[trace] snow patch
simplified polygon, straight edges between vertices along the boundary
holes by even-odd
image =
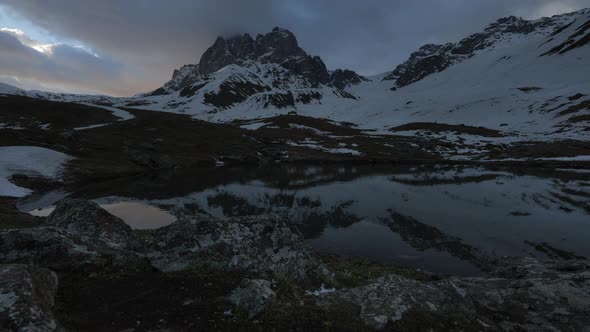
[[[113,115],[120,118],[121,119],[117,121],[124,121],[133,119],[135,116],[128,112],[118,108],[99,105],[91,103],[80,103],[89,106],[100,108],[107,110],[112,112]]]
[[[262,122],[254,122],[256,123],[252,123],[240,126],[240,128],[250,130],[256,130],[269,124],[270,123]]]
[[[590,161],[590,155],[579,155],[581,156],[569,157],[561,157],[541,158],[537,158],[536,160],[556,161]]]
[[[10,146],[8,147],[0,147],[0,196],[23,197],[31,193],[31,190],[19,187],[11,183],[8,178],[16,174],[20,174],[45,177],[50,178],[58,178],[64,162],[72,159],[72,157],[59,152],[44,148],[32,146]]]
[[[25,93],[25,91],[16,87],[4,83],[0,83],[0,95],[20,95]]]
[[[97,128],[109,125],[109,123],[105,123],[101,124],[98,124],[92,125],[81,127],[72,128],[74,129],[72,130],[78,131],[82,130],[86,130],[90,129]]]
[[[298,147],[303,147],[321,151],[324,152],[336,154],[348,154],[352,155],[357,156],[361,155],[361,152],[352,149],[344,148],[328,148],[321,146],[318,142],[311,140],[308,138],[299,143],[290,141],[287,142],[288,145]]]
[[[18,298],[14,292],[9,292],[5,293],[1,293],[0,296],[0,313],[9,310],[16,302]]]
[[[0,129],[7,129],[18,130],[22,130],[26,129],[18,125],[14,126],[11,126],[7,124],[1,123],[0,124]]]
[[[308,295],[319,296],[323,294],[336,292],[336,289],[334,288],[326,288],[324,284],[322,284],[320,288],[316,290],[312,291],[305,291],[305,294]]]

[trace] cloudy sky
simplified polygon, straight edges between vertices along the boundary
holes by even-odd
[[[201,55],[217,36],[248,32],[252,34],[268,32],[276,25],[295,32],[301,46],[313,55],[320,55],[330,69],[347,68],[369,75],[391,70],[412,52],[425,43],[439,43],[458,40],[479,30],[497,18],[512,15],[533,19],[590,7],[590,0],[322,0],[107,0],[0,0],[0,82],[16,85],[23,88],[82,93],[102,93],[120,96],[129,95],[154,89],[169,79],[174,68],[190,63],[197,63]]]

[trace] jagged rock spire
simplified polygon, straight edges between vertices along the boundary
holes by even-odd
[[[230,64],[241,64],[248,61],[255,61],[279,64],[297,74],[305,77],[315,84],[326,84],[330,82],[330,76],[324,63],[319,57],[312,57],[299,47],[297,40],[294,34],[288,30],[276,27],[270,33],[263,35],[258,35],[255,40],[248,34],[240,35],[229,38],[218,37],[214,44],[201,57],[199,64],[200,73],[205,75],[213,73]]]

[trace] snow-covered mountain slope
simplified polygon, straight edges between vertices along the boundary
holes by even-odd
[[[145,99],[141,107],[157,110],[161,109],[188,113],[208,120],[225,121],[243,117],[233,115],[232,109],[238,109],[245,115],[255,113],[271,116],[276,114],[276,110],[292,111],[302,105],[318,105],[326,94],[346,99],[355,99],[343,90],[348,86],[361,83],[366,79],[349,70],[338,70],[330,73],[321,59],[317,56],[313,57],[300,48],[294,35],[287,30],[277,28],[265,35],[259,35],[255,40],[247,34],[226,39],[220,37],[203,55],[197,65],[186,65],[174,71],[172,79],[162,87],[139,97]]]
[[[546,139],[547,135],[556,138],[574,138],[587,137],[590,114],[590,76],[585,68],[590,68],[590,10],[583,10],[574,13],[529,21],[513,17],[503,18],[491,24],[482,32],[474,34],[458,42],[441,45],[426,45],[391,72],[367,78],[345,71],[332,72],[330,81],[309,79],[323,75],[300,75],[277,59],[249,57],[239,60],[227,60],[227,51],[207,51],[205,56],[225,54],[222,63],[227,66],[206,75],[200,74],[200,65],[186,66],[175,72],[173,79],[155,93],[143,95],[141,108],[187,113],[204,120],[225,122],[237,119],[254,119],[295,112],[302,115],[351,122],[368,129],[376,129],[383,133],[403,124],[418,122],[432,122],[481,126],[510,133],[517,137]],[[286,30],[276,29],[273,33],[284,33],[293,38]],[[212,48],[221,48],[219,39]]]
[[[10,85],[2,83],[0,83],[0,95],[26,95],[27,93],[26,91]]]
[[[165,110],[191,114],[198,118],[213,121],[230,121],[234,119],[242,119],[283,114],[293,111],[304,105],[319,106],[326,95],[333,96],[338,99],[352,99],[356,98],[345,91],[335,87],[314,82],[299,75],[295,75],[289,70],[278,64],[270,63],[249,62],[241,65],[231,64],[219,70],[212,75],[199,76],[195,82],[179,90],[162,95],[147,94],[143,98],[144,102],[138,107],[155,110]],[[174,82],[169,82],[166,86],[171,86]]]
[[[381,134],[414,135],[429,123],[482,127],[502,131],[505,135],[490,140],[496,143],[508,143],[515,140],[590,139],[590,71],[590,9],[532,21],[512,17],[500,19],[485,29],[458,42],[441,45],[425,45],[391,72],[371,77],[364,77],[347,70],[328,71],[320,58],[311,56],[299,47],[295,36],[287,30],[276,28],[270,33],[252,38],[248,34],[227,39],[219,38],[203,55],[198,64],[184,66],[175,71],[171,80],[155,91],[126,98],[115,98],[103,96],[80,96],[33,92],[26,94],[38,98],[189,114],[194,118],[215,122],[256,119],[294,113],[306,116],[349,122]]]
[[[475,56],[482,51],[506,47],[519,43],[526,39],[543,37],[561,27],[568,24],[572,20],[565,16],[560,16],[553,18],[544,18],[533,21],[529,21],[512,16],[500,19],[486,27],[484,31],[473,34],[459,42],[440,45],[431,44],[425,45],[411,55],[407,61],[397,66],[394,71],[383,79],[395,81],[394,89],[414,83],[431,74],[442,71],[453,65]]]

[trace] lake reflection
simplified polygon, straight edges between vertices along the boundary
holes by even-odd
[[[180,219],[205,214],[217,217],[270,213],[282,215],[298,228],[317,250],[341,254],[360,256],[445,273],[476,274],[496,256],[510,255],[567,258],[590,255],[590,173],[573,170],[544,171],[539,169],[516,170],[475,167],[390,167],[284,166],[270,168],[201,170],[183,174],[161,174],[154,177],[105,183],[79,189],[72,196],[91,198],[100,204],[140,203],[168,211],[165,222],[171,222],[169,213]],[[131,208],[126,216],[118,215],[136,228],[150,228],[159,223],[142,224],[151,211],[138,209],[136,215]]]
[[[102,209],[103,208],[113,215],[123,220],[134,229],[142,230],[149,229],[155,229],[169,225],[176,221],[176,218],[171,214],[157,207],[138,202],[120,202],[122,203],[106,204],[101,204]],[[54,207],[49,207],[45,208],[40,208],[29,212],[31,215],[46,217],[56,208]]]

